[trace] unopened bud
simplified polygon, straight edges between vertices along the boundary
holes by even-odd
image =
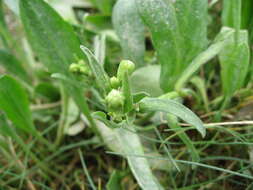
[[[121,81],[123,77],[125,72],[127,71],[130,76],[133,72],[135,68],[135,64],[131,61],[127,60],[122,60],[120,63],[117,74],[118,79]]]
[[[118,78],[114,77],[110,78],[111,87],[114,89],[115,89],[119,88],[120,84],[120,82]]]
[[[122,110],[124,103],[124,97],[120,91],[113,89],[107,96],[105,99],[109,109],[111,110],[109,111],[118,111]]]

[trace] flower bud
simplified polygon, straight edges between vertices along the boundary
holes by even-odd
[[[118,90],[113,89],[107,96],[105,99],[106,103],[107,104],[109,109],[111,110],[109,111],[115,112],[113,111],[119,112],[117,111],[122,111],[124,103],[124,97],[120,91]]]
[[[133,72],[135,68],[135,64],[131,61],[127,60],[122,60],[120,63],[117,74],[118,79],[119,79],[121,82],[125,72],[127,71],[130,76]]]
[[[83,74],[88,75],[89,73],[89,69],[87,65],[83,60],[79,60],[79,62],[77,63],[72,63],[69,68],[69,71],[73,73],[79,74]]]
[[[114,77],[110,78],[110,83],[112,88],[116,89],[119,88],[120,84],[120,82],[118,78]]]
[[[69,71],[73,73],[75,73],[79,72],[79,68],[78,64],[74,63],[72,63],[69,67]]]

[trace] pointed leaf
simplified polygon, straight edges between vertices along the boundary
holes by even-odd
[[[109,92],[111,88],[110,86],[110,82],[109,78],[107,74],[104,70],[101,64],[99,64],[95,57],[89,49],[83,46],[81,46],[82,51],[83,51],[88,58],[89,65],[96,79],[98,86],[102,89],[104,93],[108,93]]]
[[[192,125],[196,127],[196,128],[201,134],[204,137],[206,133],[206,130],[202,122],[199,118],[199,117],[195,115],[192,111],[183,105],[175,101],[167,99],[151,98],[144,98],[140,103],[140,109],[147,112],[155,112],[159,111],[162,112],[169,113],[178,117]]]
[[[141,188],[144,190],[163,190],[163,188],[152,173],[152,172],[147,159],[145,157],[141,157],[139,156],[144,156],[143,146],[142,145],[138,135],[136,135],[134,130],[132,127],[125,125],[125,127],[123,127],[116,129],[115,130],[118,141],[120,143],[123,153],[127,155],[139,155],[137,156],[127,156],[128,163],[130,167],[132,172]]]
[[[133,61],[136,65],[138,67],[144,65],[145,43],[145,28],[144,24],[138,14],[137,8],[136,7],[135,0],[118,0],[114,7],[113,12],[112,18],[114,29],[116,30],[117,34],[119,37],[124,56],[124,59],[127,59]]]
[[[9,120],[11,120],[16,127],[29,133],[34,133],[35,129],[34,125],[33,124],[31,110],[30,112],[29,105],[28,96],[23,88],[16,80],[6,75],[0,78],[0,109],[4,111],[7,116]]]
[[[0,65],[1,65],[5,68],[7,72],[21,79],[22,80],[27,82],[30,83],[30,79],[31,80],[27,72],[22,65],[20,61],[16,59],[13,55],[6,51],[2,50],[0,50]]]
[[[219,55],[219,58],[221,66],[221,72],[223,91],[225,95],[225,96],[230,97],[238,90],[243,86],[246,76],[248,72],[250,59],[250,48],[248,42],[248,34],[246,30],[240,30],[239,33],[239,38],[237,43],[235,43],[235,40],[233,35],[231,35],[227,38],[225,47],[222,50]],[[231,30],[235,33],[235,30],[228,28],[223,28],[223,30]]]
[[[166,92],[173,90],[175,82],[177,81],[180,75],[198,53],[205,47],[207,42],[206,38],[207,24],[207,8],[208,4],[207,0],[177,0],[174,4],[173,1],[155,0],[136,0],[137,7],[141,16],[151,33],[154,46],[157,52],[157,55],[161,65],[161,74],[160,81],[162,89]]]

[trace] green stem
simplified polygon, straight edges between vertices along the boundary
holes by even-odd
[[[68,115],[68,108],[69,98],[67,93],[65,89],[64,88],[63,84],[61,82],[60,88],[62,103],[62,110],[60,118],[60,122],[58,127],[56,140],[55,141],[55,145],[58,146],[61,142],[63,138],[66,125],[66,120],[68,119],[66,119]]]
[[[176,83],[175,87],[176,91],[180,92],[182,88],[183,88],[185,84],[189,79],[199,68],[217,55],[221,51],[224,46],[226,42],[225,40],[223,41],[214,43],[206,50],[198,55],[187,68],[183,73],[179,79]]]

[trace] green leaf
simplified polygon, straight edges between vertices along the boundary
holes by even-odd
[[[121,176],[119,171],[113,171],[113,173],[112,173],[108,182],[106,185],[106,189],[109,190],[121,190],[122,188],[121,189],[121,184],[120,184],[122,176]]]
[[[8,52],[4,50],[0,50],[0,64],[5,68],[7,72],[20,79],[26,82],[30,83],[31,81],[31,80],[27,72],[24,68],[21,62],[17,59],[13,55]]]
[[[5,75],[0,78],[0,109],[4,111],[9,120],[11,120],[14,125],[18,128],[29,133],[33,133],[34,135],[35,129],[35,128],[33,124],[31,110],[30,112],[29,106],[29,102],[28,97],[24,89],[23,88],[16,80],[9,76]]]
[[[12,137],[13,136],[12,131],[10,128],[10,127],[4,115],[5,114],[1,114],[0,112],[0,135],[8,137]]]
[[[151,33],[154,46],[157,52],[158,58],[161,64],[161,74],[160,81],[162,89],[167,92],[168,91],[173,90],[175,82],[176,82],[180,75],[198,53],[205,47],[207,42],[206,38],[207,24],[207,8],[208,4],[207,0],[177,0],[175,4],[171,1],[157,0],[136,0],[138,9],[141,16]]]
[[[175,3],[176,12],[177,16],[178,24],[180,28],[181,35],[183,35],[184,41],[185,42],[184,47],[185,56],[184,61],[187,63],[183,63],[181,64],[186,64],[186,66],[205,48],[206,48],[208,42],[207,39],[207,35],[208,13],[208,1],[206,0],[176,0]]]
[[[141,156],[145,156],[141,142],[138,135],[135,134],[134,128],[131,127],[127,125],[123,125],[125,126],[115,129],[116,136],[124,154],[126,154],[127,160],[132,172],[141,188],[144,190],[163,190],[163,188],[152,173],[152,172],[147,159],[144,157],[139,157]],[[129,155],[134,155],[133,156],[129,156],[127,155]],[[137,155],[139,156],[134,156],[135,155]]]
[[[69,75],[68,69],[70,64],[79,60],[85,58],[81,51],[79,47],[80,45],[79,41],[75,34],[73,29],[68,23],[63,20],[55,10],[42,0],[21,0],[20,3],[20,11],[21,17],[24,27],[26,33],[29,41],[35,53],[39,58],[42,63],[45,64],[51,73],[61,73],[67,75]]]
[[[99,64],[95,57],[89,49],[83,46],[81,46],[82,51],[83,51],[88,58],[89,65],[96,79],[96,81],[100,89],[102,89],[104,94],[108,93],[111,89],[110,84],[110,80],[107,74],[104,70],[101,64]]]
[[[133,103],[137,103],[143,99],[144,98],[150,96],[150,95],[145,92],[137,92],[139,93],[134,93],[133,96]]]
[[[223,0],[222,18],[222,22],[223,26],[231,27],[236,28],[236,20],[240,19],[240,28],[243,29],[248,29],[253,20],[252,18],[252,14],[253,2],[252,0],[246,0],[239,1],[237,0],[233,1],[229,0]],[[241,1],[241,9],[242,10],[238,10],[238,4],[239,6],[240,2]],[[235,14],[239,12],[240,15],[237,14]]]
[[[103,13],[109,15],[111,13],[113,5],[115,1],[116,0],[89,0]]]
[[[248,34],[246,30],[240,30],[239,33],[239,38],[237,43],[235,43],[234,35],[230,35],[226,41],[226,45],[225,46],[222,50],[219,55],[219,58],[221,66],[221,71],[222,85],[224,94],[226,97],[230,97],[238,90],[243,86],[246,76],[248,72],[250,59],[250,50],[248,42]],[[223,28],[224,31],[229,30],[227,31],[231,30],[234,31],[233,29],[227,28]]]
[[[166,99],[152,98],[144,98],[140,103],[139,105],[141,110],[145,111],[146,112],[156,112],[158,111],[168,113],[176,116],[187,122],[192,125],[196,127],[196,129],[200,132],[203,137],[206,135],[206,130],[201,120],[189,109],[183,105],[175,101]]]
[[[21,0],[20,3],[20,11],[21,17],[29,42],[33,49],[35,54],[39,56],[40,61],[46,66],[51,73],[59,73],[66,77],[70,79],[69,81],[75,80],[74,76],[69,72],[69,66],[70,64],[79,60],[85,59],[84,55],[80,49],[80,44],[78,39],[74,32],[73,28],[59,16],[59,14],[45,2],[41,0]],[[89,109],[84,96],[82,87],[78,86],[73,86],[68,82],[63,84],[67,90],[69,95],[71,95],[82,112],[86,115],[92,126],[95,125],[90,115]]]
[[[151,65],[143,67],[142,67],[138,69],[131,75],[130,80],[131,86],[134,93],[144,92],[149,94],[152,96],[158,96],[162,94],[162,90],[159,86],[159,82],[160,68],[162,68],[158,65]]]
[[[217,38],[217,42],[215,42],[208,47],[205,51],[201,52],[191,63],[185,70],[181,75],[181,77],[180,77],[175,85],[175,87],[176,91],[180,92],[180,91],[188,81],[192,75],[200,69],[200,67],[219,54],[224,47],[226,43],[225,38],[226,40],[227,33],[223,34],[223,32],[219,40]],[[230,32],[229,34],[231,34]]]
[[[118,0],[114,7],[113,12],[112,19],[114,28],[116,32],[119,37],[124,56],[124,59],[127,59],[132,61],[137,65],[135,66],[139,67],[144,65],[145,43],[145,27],[140,17],[139,17],[135,2],[135,0]]]
[[[123,92],[122,90],[125,99],[124,102],[124,113],[126,113],[130,111],[131,111],[131,110],[133,106],[133,99],[131,90],[129,82],[129,77],[128,72],[125,72],[123,76],[122,84]]]

